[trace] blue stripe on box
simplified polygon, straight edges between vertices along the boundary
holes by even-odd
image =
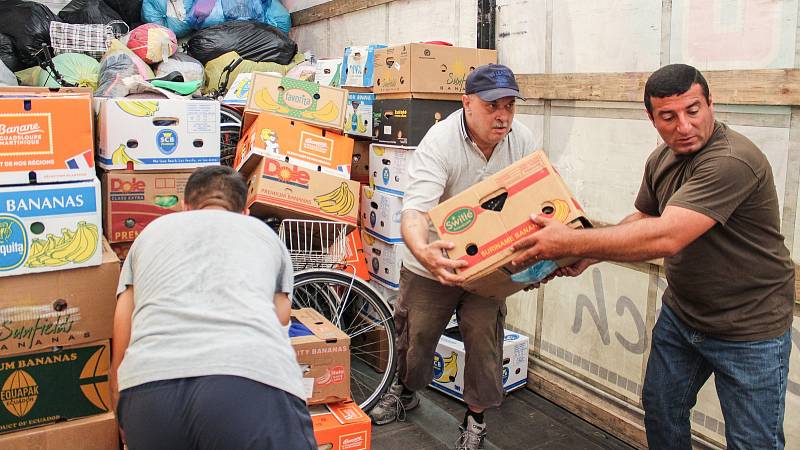
[[[376,238],[386,243],[393,244],[400,244],[404,243],[402,237],[396,238],[390,238],[379,233],[369,228],[365,228],[366,232]]]

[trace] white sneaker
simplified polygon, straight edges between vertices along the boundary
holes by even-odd
[[[471,415],[467,417],[467,423],[465,428],[462,424],[459,428],[462,433],[457,442],[455,448],[457,450],[472,450],[483,449],[483,442],[486,435],[486,423],[478,423]]]

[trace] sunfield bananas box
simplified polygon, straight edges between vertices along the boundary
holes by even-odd
[[[66,88],[56,89],[17,87],[0,87],[0,185],[26,184],[32,181],[39,183],[48,183],[89,180],[95,177],[94,160],[94,139],[92,117],[92,91],[87,88]]]
[[[469,264],[458,272],[467,278],[463,289],[490,298],[503,298],[526,287],[531,283],[518,283],[512,280],[512,275],[523,270],[510,264],[518,254],[509,250],[515,243],[539,230],[529,217],[535,213],[552,217],[573,228],[592,227],[583,211],[543,152],[539,150],[509,166],[430,210],[428,214],[439,237],[443,240],[453,242],[456,246],[447,252],[450,258],[465,261]],[[576,258],[564,258],[555,261],[555,265],[562,266],[573,263]],[[541,261],[537,264],[553,264]]]
[[[98,102],[98,142],[97,161],[99,166],[106,170],[167,170],[190,169],[202,166],[218,165],[220,161],[220,105],[218,101],[181,99],[104,99]]]
[[[403,242],[401,231],[402,198],[386,193],[374,190],[367,186],[362,186],[361,207],[361,221],[362,227],[366,228],[369,233],[385,242],[394,244]]]
[[[118,425],[114,413],[109,412],[98,415],[59,423],[37,428],[7,434],[0,436],[0,449],[59,450],[102,450],[117,449],[119,444]]]
[[[400,286],[400,273],[402,262],[403,250],[405,246],[401,243],[395,244],[386,243],[372,235],[368,230],[362,234],[364,249],[364,254],[367,260],[367,264],[371,279],[372,280],[392,290],[398,290]]]
[[[290,331],[290,337],[291,343],[296,353],[297,360],[303,370],[303,379],[306,390],[306,402],[310,405],[350,400],[350,337],[339,329],[318,312],[310,307],[291,311],[292,322],[299,324],[299,328],[295,324]]]
[[[497,62],[497,50],[491,50],[416,43],[412,43],[375,50],[375,83],[372,91],[378,94],[403,93],[417,93],[464,94],[467,75],[476,68],[483,65]]]
[[[110,243],[133,241],[148,224],[160,216],[182,210],[184,188],[193,171],[185,170],[183,171],[111,171],[102,174],[103,209],[103,230]]]
[[[96,178],[91,181],[43,185],[31,185],[0,187],[0,277],[101,265],[102,258],[102,239],[100,182]]]
[[[0,434],[103,413],[111,409],[108,377],[110,346],[107,340],[77,346],[60,348],[56,351],[47,351],[0,358]]]
[[[348,100],[346,108],[344,128],[345,133],[356,136],[369,137],[373,137],[376,131],[374,127],[374,110],[375,94],[371,93],[350,92],[348,96]]]
[[[103,244],[102,265],[94,267],[87,267],[66,271],[59,271],[0,278],[0,332],[0,357],[41,350],[58,346],[71,346],[111,338],[113,318],[116,302],[116,289],[120,271],[119,261],[107,242]]]
[[[464,371],[466,356],[463,340],[455,322],[455,329],[449,326],[440,339],[434,354],[434,378],[430,386],[435,389],[463,401],[464,379]],[[502,382],[503,388],[506,393],[516,390],[525,386],[527,378],[529,339],[528,337],[512,331],[504,330],[502,370]],[[452,321],[450,325],[454,325]]]
[[[275,216],[279,218],[312,219],[322,219],[343,222],[354,228],[359,214],[359,183],[268,157],[251,154],[239,170],[247,177],[248,189],[247,205],[252,215],[256,217]]]
[[[250,92],[245,110],[252,112],[267,112],[310,123],[321,127],[343,131],[344,113],[348,95],[347,90],[326,86],[311,82],[265,73],[254,73]],[[246,122],[243,129],[248,127]]]
[[[342,64],[341,86],[352,87],[372,87],[374,82],[375,64],[375,51],[388,46],[381,44],[372,44],[367,46],[353,46],[345,48]]]
[[[328,174],[349,179],[352,160],[354,142],[352,138],[299,121],[267,113],[246,113],[244,121],[248,124],[237,146],[237,156],[233,166],[239,168],[251,153],[279,159],[314,170],[318,169]]]
[[[413,154],[414,148],[384,145],[380,144],[371,144],[369,154],[369,164],[371,181],[377,191],[402,197],[405,193],[405,190],[408,183],[408,174],[407,169],[410,159]]]
[[[383,98],[379,96],[374,105],[375,116],[377,130],[376,141],[385,144],[414,147],[420,143],[431,127],[443,120],[462,107],[462,101],[443,100],[416,98]]]
[[[371,446],[371,419],[353,402],[342,402],[330,404],[314,406],[308,409],[311,417],[315,438],[319,449],[338,450],[369,450]]]

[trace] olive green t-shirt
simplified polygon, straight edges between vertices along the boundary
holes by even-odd
[[[764,154],[746,137],[717,122],[712,135],[705,147],[690,155],[676,154],[663,143],[648,157],[642,184],[634,206],[641,212],[653,216],[659,216],[668,205],[685,208],[704,214],[718,223],[675,255],[664,259],[668,286],[662,299],[686,324],[707,335],[726,340],[759,340],[773,338],[786,332],[791,324],[794,299],[794,270],[780,228],[779,206],[771,168]]]

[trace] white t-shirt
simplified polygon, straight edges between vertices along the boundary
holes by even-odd
[[[159,380],[212,375],[234,375],[258,381],[305,399],[301,370],[288,337],[276,315],[273,295],[277,292],[292,293],[293,271],[288,252],[275,233],[266,225],[252,217],[221,210],[197,210],[170,214],[156,219],[136,239],[123,266],[118,288],[120,294],[130,284],[135,289],[131,339],[118,373],[120,390]]]

